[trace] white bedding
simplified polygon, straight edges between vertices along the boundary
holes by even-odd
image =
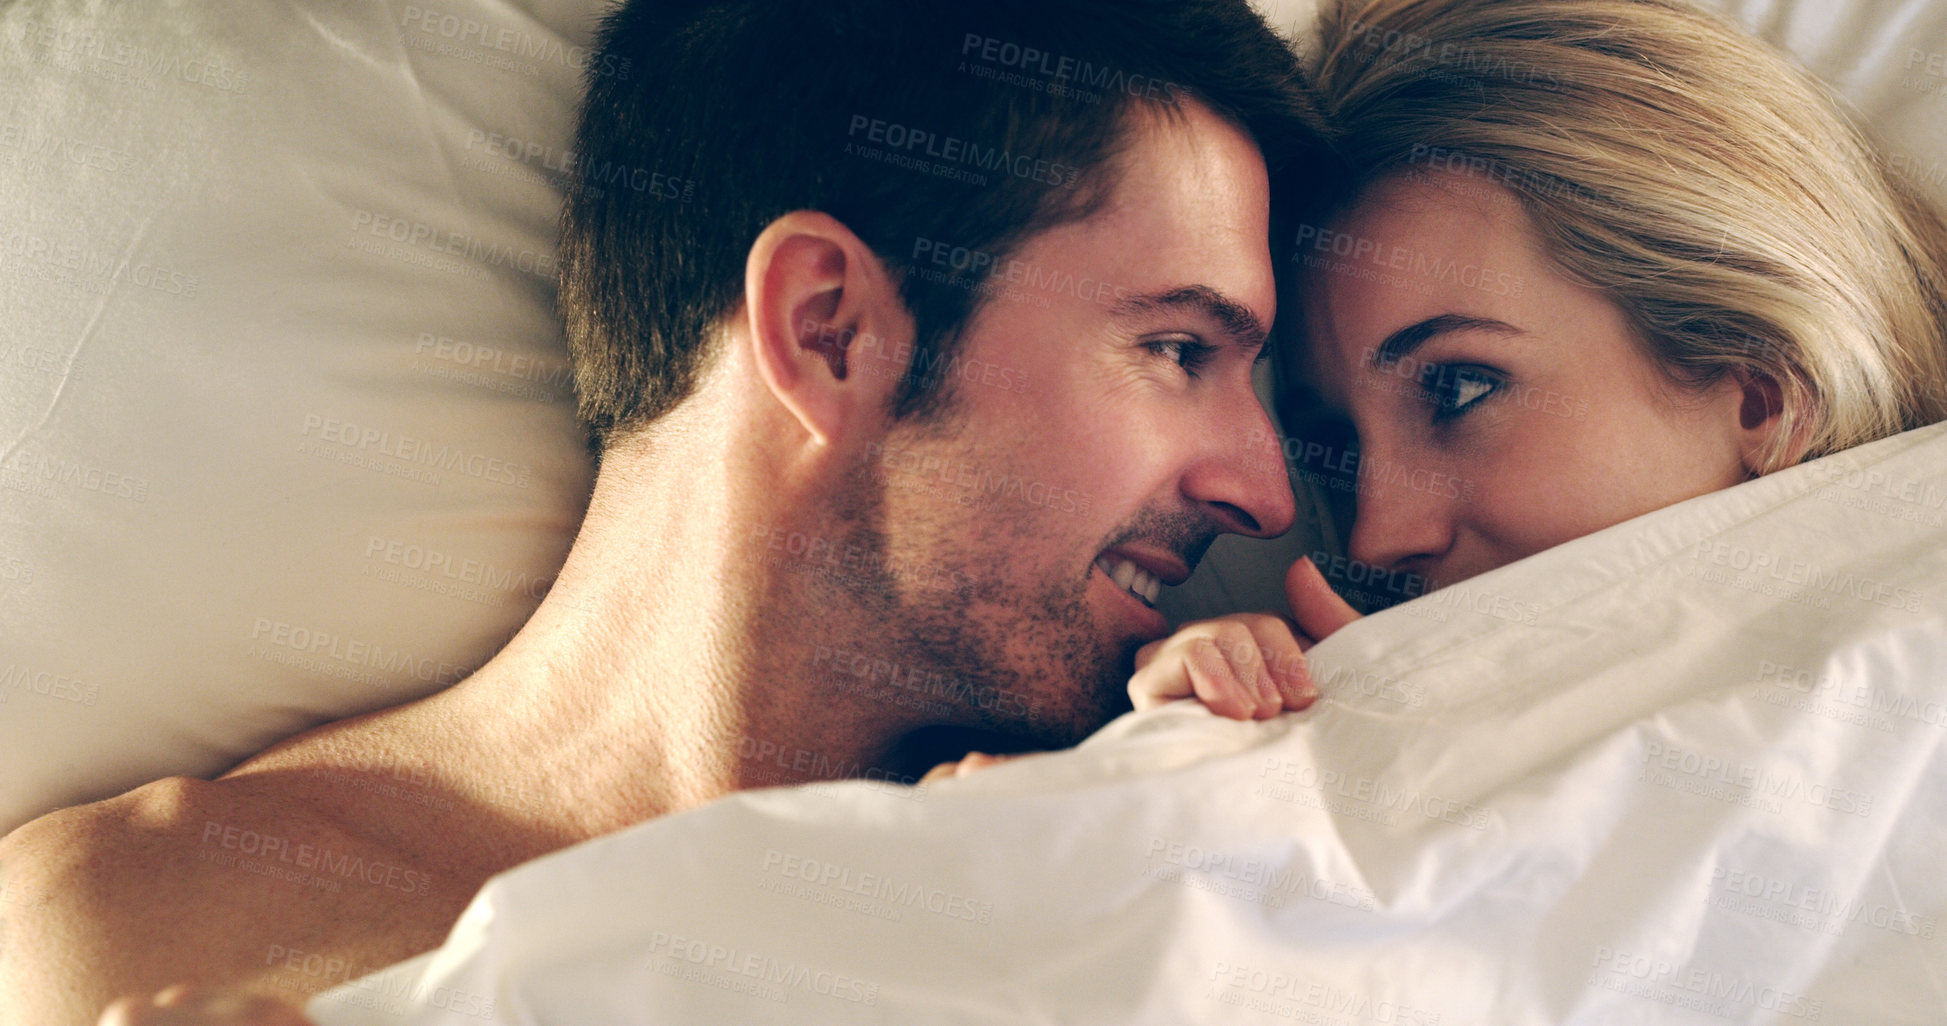
[[[378,1023],[1110,1023],[1261,1022],[1431,1024],[1705,1022],[1940,1023],[1947,1005],[1947,441],[1946,425],[1922,429],[1633,520],[1354,624],[1311,652],[1327,697],[1315,710],[1259,724],[1218,720],[1189,702],[1121,719],[1075,750],[1017,762],[921,792],[866,782],[748,793],[542,858],[490,882],[440,950],[316,998],[310,1011],[326,1026]]]

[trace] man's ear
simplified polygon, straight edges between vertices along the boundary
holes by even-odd
[[[878,257],[844,223],[817,211],[794,211],[776,219],[759,234],[747,257],[744,311],[755,363],[769,391],[821,445],[852,431],[857,424],[882,419],[910,357],[913,325],[902,298]]]
[[[1737,429],[1743,466],[1753,478],[1795,465],[1803,459],[1811,426],[1809,418],[1787,415],[1785,389],[1771,374],[1749,369],[1735,374],[1740,394]]]

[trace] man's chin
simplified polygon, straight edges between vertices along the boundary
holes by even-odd
[[[1127,687],[1133,668],[1134,654],[1139,645],[1133,642],[1123,642],[1109,648],[1094,666],[1076,667],[1058,701],[1045,701],[1018,725],[1010,725],[1010,731],[1032,739],[1042,748],[1072,746],[1131,708]]]

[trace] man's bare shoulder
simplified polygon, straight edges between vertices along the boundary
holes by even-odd
[[[92,1022],[91,1014],[114,995],[102,989],[127,976],[151,917],[137,913],[143,906],[169,905],[184,881],[165,883],[169,841],[184,823],[219,808],[222,800],[211,783],[171,777],[104,801],[59,810],[21,826],[0,841],[0,989],[0,1024]]]
[[[181,983],[236,984],[240,967],[267,965],[278,944],[264,939],[264,923],[286,923],[298,942],[310,944],[317,936],[306,925],[348,910],[333,903],[359,899],[323,870],[323,853],[361,850],[359,845],[330,823],[293,812],[246,782],[168,778],[102,802],[61,810],[24,825],[0,842],[0,880],[7,902],[0,916],[0,1026],[92,1023],[104,1004],[125,993]]]

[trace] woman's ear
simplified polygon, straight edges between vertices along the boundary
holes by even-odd
[[[1775,377],[1762,371],[1745,370],[1737,373],[1740,401],[1737,427],[1741,456],[1745,469],[1753,478],[1795,465],[1802,460],[1808,447],[1810,421],[1801,413],[1788,410],[1788,400],[1803,406],[1802,396],[1787,397],[1786,390]]]
[[[795,211],[776,219],[761,232],[747,256],[744,315],[754,362],[768,391],[819,444],[829,444],[867,422],[883,421],[911,353],[913,325],[899,291],[876,254],[844,224],[821,212]]]

